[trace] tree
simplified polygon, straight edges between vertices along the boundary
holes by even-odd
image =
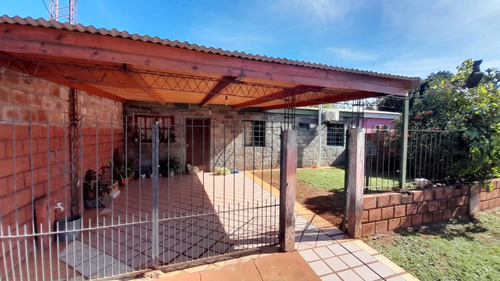
[[[457,67],[457,73],[453,75],[448,72],[439,72],[431,75],[422,83],[419,91],[413,95],[409,114],[409,130],[425,130],[445,132],[449,133],[445,141],[432,149],[440,149],[429,153],[443,155],[447,157],[436,159],[438,165],[447,165],[455,178],[466,180],[481,180],[500,175],[500,71],[495,68],[487,69],[476,87],[468,88],[466,82],[472,75],[474,62],[470,58]],[[409,134],[419,134],[419,131],[414,131]],[[423,147],[424,144],[415,143]],[[396,123],[396,127],[401,125]]]

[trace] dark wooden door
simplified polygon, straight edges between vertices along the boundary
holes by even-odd
[[[186,161],[190,164],[197,167],[205,172],[210,171],[210,119],[206,119],[186,118]]]

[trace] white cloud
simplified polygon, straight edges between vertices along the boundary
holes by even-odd
[[[372,61],[377,59],[377,56],[373,54],[365,52],[355,50],[348,48],[329,47],[324,49],[325,52],[339,57],[344,60],[353,61]]]

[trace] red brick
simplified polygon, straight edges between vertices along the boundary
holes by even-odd
[[[484,202],[479,202],[479,211],[481,211],[485,210],[484,204],[485,206]]]
[[[470,192],[470,186],[468,185],[462,185],[462,195],[468,195]]]
[[[445,198],[445,195],[444,188],[440,187],[434,189],[434,199],[439,199],[437,200]]]
[[[366,209],[365,211],[364,209],[362,217],[362,222],[364,223],[369,221],[369,213]]]
[[[394,218],[394,207],[390,206],[392,207],[386,207],[382,209],[382,219],[387,219]]]
[[[458,187],[453,188],[452,195],[454,197],[462,196],[462,192],[461,187],[457,186]]]
[[[433,212],[433,220],[434,222],[441,221],[442,219],[442,213],[444,212],[440,211],[435,211],[437,212]]]
[[[401,227],[406,227],[404,228],[411,227],[411,216],[405,216],[407,217],[402,217],[401,220]]]
[[[383,220],[375,223],[376,225],[375,233],[386,233],[388,229],[388,222],[387,220]]]
[[[486,192],[480,192],[480,199],[478,200],[483,201],[487,200],[487,196],[488,196]]]
[[[446,209],[448,206],[447,200],[445,199],[441,199],[443,200],[439,200],[439,209],[442,210]]]
[[[388,230],[391,231],[392,231],[401,227],[401,220],[400,218],[396,218],[394,219],[390,219],[388,222]]]
[[[412,203],[414,204],[409,204],[407,205],[406,214],[409,215],[413,215],[417,213],[418,207],[418,203]]]
[[[447,187],[449,186],[441,188],[443,189],[443,194],[444,198],[447,198],[452,197],[453,189],[452,187]]]
[[[381,209],[371,209],[373,210],[369,210],[369,220],[370,222],[377,221],[381,219]]]
[[[468,204],[468,197],[466,196],[461,196],[456,198],[456,205],[458,206],[462,206]]]
[[[450,219],[452,214],[451,213],[451,209],[446,209],[442,211],[442,219],[445,221]]]
[[[448,198],[447,201],[447,207],[449,208],[453,208],[457,206],[457,203],[456,198]]]
[[[406,215],[406,206],[404,205],[398,205],[400,206],[395,206],[394,215],[394,217],[401,217]]]
[[[371,223],[367,223],[362,225],[362,236],[364,237],[368,237],[373,235],[375,231],[375,223],[373,222]]]
[[[422,224],[422,214],[416,214],[418,215],[413,215],[412,218],[412,226],[421,226]]]
[[[365,195],[363,199],[363,208],[364,210],[373,209],[377,207],[377,199],[376,195]]]
[[[423,191],[424,197],[424,201],[429,201],[433,200],[434,197],[433,196],[434,192],[433,189],[427,189]]]
[[[439,201],[433,200],[435,201],[430,201],[428,207],[428,211],[430,212],[437,211],[439,208]]]
[[[428,208],[429,202],[421,202],[419,203],[418,204],[418,208],[417,212],[419,213],[423,213],[428,211]]]
[[[401,194],[399,193],[395,193],[397,194],[391,194],[390,197],[390,205],[392,206],[401,204]]]
[[[389,206],[390,200],[390,195],[388,194],[384,194],[379,196],[378,195],[377,202],[377,207],[379,208]]]
[[[420,190],[414,190],[416,191],[412,191],[413,195],[413,201],[416,202],[422,202],[424,199],[424,191]]]
[[[413,202],[413,194],[411,193],[405,193],[401,195],[401,204],[409,204]]]
[[[425,224],[431,223],[433,220],[433,214],[432,212],[428,212],[423,214],[422,223]]]

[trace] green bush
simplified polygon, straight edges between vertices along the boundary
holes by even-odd
[[[230,174],[230,170],[228,168],[224,167],[216,167],[215,170],[215,175],[226,175]]]

